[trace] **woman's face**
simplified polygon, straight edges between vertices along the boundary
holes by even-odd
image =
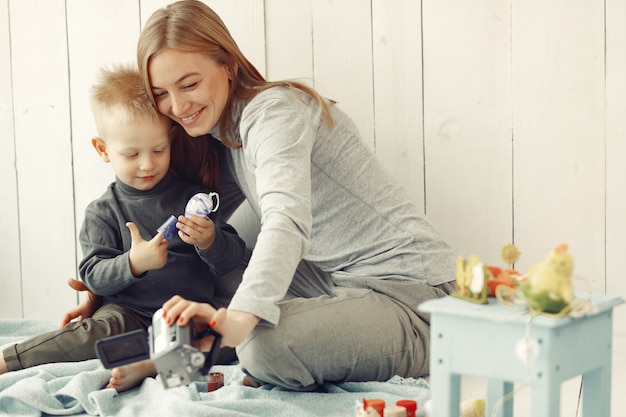
[[[148,73],[153,94],[159,111],[181,125],[190,136],[196,137],[209,133],[218,123],[228,99],[231,76],[231,72],[226,65],[220,64],[206,55],[196,52],[187,52],[171,49],[165,49],[151,58],[148,68]]]

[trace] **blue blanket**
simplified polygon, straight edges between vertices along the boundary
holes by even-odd
[[[246,416],[345,417],[355,416],[355,404],[365,398],[380,398],[390,405],[401,399],[413,399],[421,406],[431,395],[426,380],[395,377],[386,382],[373,382],[326,384],[317,392],[304,393],[288,391],[275,386],[265,385],[259,388],[246,387],[242,383],[243,373],[238,365],[214,366],[211,371],[223,372],[225,386],[215,391],[207,392],[206,382],[202,379],[187,386],[165,390],[159,378],[147,378],[138,388],[119,394],[113,389],[103,389],[110,376],[110,371],[104,369],[97,359],[82,362],[49,364],[0,375],[0,415],[38,416],[47,415],[74,415],[170,417],[175,416],[188,417],[199,416],[242,417]],[[0,320],[0,349],[27,337],[57,328],[55,323],[24,320]],[[422,416],[419,405],[417,416]]]

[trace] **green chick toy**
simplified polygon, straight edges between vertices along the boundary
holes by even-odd
[[[569,253],[567,244],[560,244],[551,251],[543,261],[530,267],[528,271],[528,280],[522,285],[521,289],[530,309],[538,312],[542,312],[550,314],[559,314],[569,307],[574,298],[574,293],[572,285],[573,259]]]

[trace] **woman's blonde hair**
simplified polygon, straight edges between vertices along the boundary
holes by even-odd
[[[233,75],[230,91],[226,106],[219,121],[219,128],[222,141],[227,147],[241,147],[236,138],[232,111],[234,104],[239,101],[247,102],[261,91],[276,86],[287,86],[301,90],[313,97],[320,104],[325,120],[330,127],[333,123],[327,103],[315,90],[301,83],[293,81],[268,82],[242,53],[221,18],[205,4],[197,0],[183,0],[171,4],[153,13],[142,31],[138,42],[137,57],[139,69],[147,89],[154,102],[148,74],[150,59],[164,49],[169,48],[182,51],[204,53],[219,63],[227,66]]]

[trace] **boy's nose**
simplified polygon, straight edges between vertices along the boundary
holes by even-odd
[[[149,171],[154,168],[154,163],[152,157],[148,156],[145,156],[141,158],[140,163],[140,167],[139,165],[140,170],[145,171]]]

